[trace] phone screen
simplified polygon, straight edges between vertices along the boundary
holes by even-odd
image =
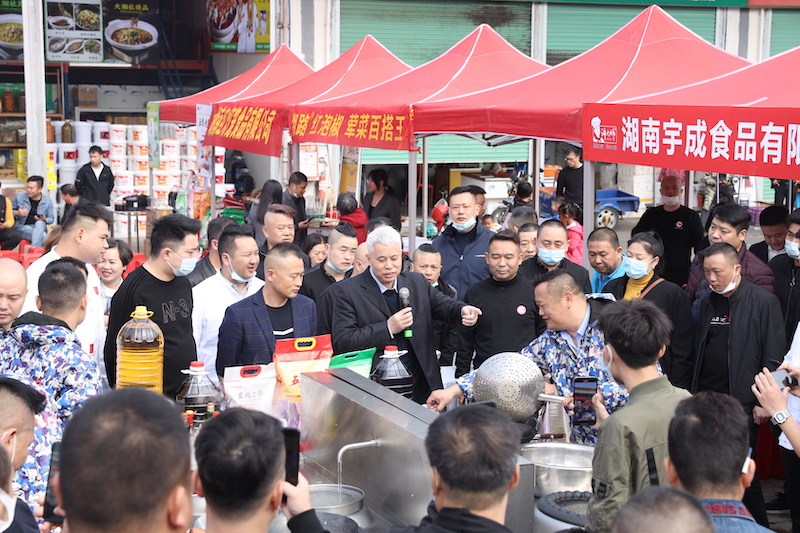
[[[287,427],[283,429],[286,452],[286,481],[293,485],[297,485],[299,472],[300,435],[300,431],[296,428]]]
[[[52,444],[51,458],[45,497],[45,502],[43,508],[43,520],[51,522],[63,523],[64,517],[56,514],[55,509],[58,504],[52,486],[53,477],[58,474],[59,470],[60,450],[60,441]]]
[[[597,421],[595,411],[592,404],[592,398],[597,391],[597,378],[587,377],[579,377],[574,379],[573,385],[574,407],[573,424],[578,425],[594,425]]]
[[[789,387],[794,387],[796,383],[793,377],[789,375],[788,371],[785,369],[781,369],[771,372],[771,374],[777,385],[782,388]]]

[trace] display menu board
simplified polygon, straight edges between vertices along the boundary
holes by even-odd
[[[246,53],[263,52],[270,53],[270,0],[206,0],[206,18],[210,36],[210,50],[215,51],[224,51]]]
[[[158,64],[160,57],[159,42],[159,32],[157,28],[160,23],[159,0],[137,0],[137,3],[131,3],[105,0],[105,62],[122,62],[134,64]]]
[[[0,0],[0,60],[14,60],[19,61],[23,60],[23,30],[21,8],[22,4],[22,0]]]
[[[45,3],[45,36],[47,61],[76,62],[101,62],[103,58],[103,0],[84,0],[80,3],[60,2],[48,0]]]

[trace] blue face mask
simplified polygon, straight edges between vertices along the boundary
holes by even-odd
[[[566,252],[565,250],[558,250],[538,249],[538,255],[539,259],[545,264],[549,266],[553,266],[558,264],[565,258]]]
[[[199,260],[198,258],[178,258],[181,259],[181,265],[177,269],[168,262],[168,264],[171,268],[175,276],[179,277],[186,276],[193,272]]]
[[[336,272],[342,274],[340,273],[345,273],[353,269],[354,265],[350,265],[347,269],[343,270],[341,270],[337,268],[332,264],[330,260],[327,260],[326,263],[327,266]]]
[[[793,259],[797,259],[800,258],[800,243],[796,243],[787,239],[785,242],[785,249],[788,256]]]
[[[461,232],[465,232],[471,230],[473,226],[475,226],[477,219],[475,218],[470,218],[463,224],[459,224],[453,221],[452,225],[457,231]]]
[[[255,276],[253,276],[249,278],[245,278],[239,275],[235,270],[231,269],[231,278],[235,281],[241,283],[247,283],[252,280]]]
[[[646,262],[627,257],[626,257],[623,264],[626,275],[632,279],[639,279],[645,276],[649,273],[649,266],[652,261]]]
[[[602,371],[608,376],[613,378],[610,369],[610,365],[613,360],[613,352],[609,351],[609,361],[610,362],[606,363],[605,358],[605,353],[608,345],[605,345],[602,352],[600,360],[600,366]]]

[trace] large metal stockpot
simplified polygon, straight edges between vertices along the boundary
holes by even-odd
[[[555,492],[568,491],[591,491],[592,467],[593,448],[589,446],[557,442],[536,442],[522,446],[520,454],[534,464],[534,496],[541,497]]]

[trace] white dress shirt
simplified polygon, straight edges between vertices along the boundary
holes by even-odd
[[[790,348],[783,361],[790,364],[794,367],[800,366],[800,327],[798,327],[794,335]],[[792,417],[787,420],[786,424],[800,424],[800,398],[790,393],[788,397],[787,409],[791,413]],[[782,447],[789,450],[794,450],[793,446],[783,432],[782,432],[777,443]]]
[[[192,314],[193,334],[196,343],[198,360],[204,363],[210,379],[219,387],[220,383],[216,370],[217,349],[219,337],[219,329],[224,318],[225,312],[229,306],[246,298],[261,290],[264,285],[264,281],[255,277],[246,284],[244,290],[240,293],[236,284],[227,280],[218,269],[216,274],[210,277],[193,287],[193,307]]]

